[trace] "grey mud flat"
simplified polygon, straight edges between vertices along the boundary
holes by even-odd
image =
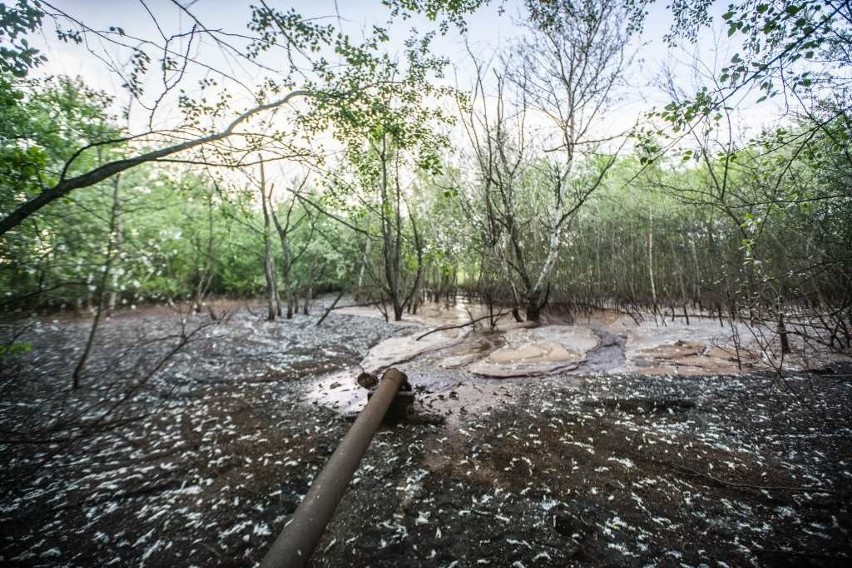
[[[850,563],[852,518],[852,385],[848,373],[778,377],[758,373],[744,376],[594,375],[579,369],[531,379],[480,379],[464,369],[436,366],[434,353],[400,366],[420,386],[418,420],[389,425],[378,432],[312,559],[312,566],[846,566]],[[350,425],[347,416],[306,396],[309,384],[356,367],[369,348],[384,339],[414,330],[355,315],[334,314],[318,329],[313,316],[269,324],[244,309],[235,309],[230,320],[210,328],[175,358],[137,395],[129,410],[145,416],[121,428],[67,443],[0,444],[0,564],[11,566],[251,566],[258,562]],[[33,346],[0,397],[0,431],[33,429],[79,401],[58,386],[86,331],[86,321],[68,318],[33,322],[27,334]],[[93,368],[102,373],[85,384],[79,399],[100,397],[105,376],[116,389],[128,370],[110,359],[147,336],[166,335],[176,329],[172,312],[154,309],[122,314],[105,323]],[[154,360],[162,346],[132,353],[139,366]],[[618,348],[618,340],[603,337],[599,348]]]

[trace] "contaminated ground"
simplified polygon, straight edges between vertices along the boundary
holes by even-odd
[[[333,313],[318,327],[318,314],[267,323],[259,306],[228,302],[196,315],[163,306],[118,312],[102,324],[78,390],[70,391],[71,374],[86,339],[91,320],[75,316],[20,317],[3,325],[2,336],[26,347],[3,350],[0,378],[0,565],[12,566],[252,566],[259,561],[349,427],[367,392],[354,380],[362,370],[377,372],[393,364],[408,375],[418,397],[411,419],[386,425],[378,432],[312,560],[314,566],[849,566],[852,561],[852,368],[846,358],[813,354],[780,363],[760,349],[774,338],[712,319],[665,321],[606,312],[555,316],[534,330],[501,319],[495,332],[484,319],[478,329],[455,328],[416,338],[433,329],[482,316],[481,306],[430,306],[408,322],[392,325],[360,307]],[[183,335],[187,344],[169,357]]]

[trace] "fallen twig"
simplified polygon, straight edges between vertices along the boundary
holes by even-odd
[[[666,461],[651,459],[647,461],[657,464],[666,466],[688,476],[695,477],[702,477],[720,485],[742,489],[765,490],[772,490],[796,492],[829,493],[834,493],[834,490],[810,486],[791,486],[750,484],[725,480],[714,476],[691,468],[684,465]]]
[[[319,320],[317,321],[316,326],[320,326],[326,318],[335,307],[346,291],[342,289],[338,295]]]
[[[419,336],[414,341],[418,341],[423,338],[434,333],[441,331],[461,328],[473,325],[480,321],[494,317],[491,315],[486,315],[479,318],[473,319],[467,322],[461,324],[457,324],[438,327]],[[511,312],[500,312],[497,314],[496,319],[500,319]]]

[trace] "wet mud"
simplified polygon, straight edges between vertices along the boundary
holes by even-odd
[[[597,347],[587,352],[584,361],[580,363],[574,373],[578,375],[598,375],[611,373],[623,368],[625,364],[625,346],[627,339],[626,335],[617,335],[599,327],[593,328],[593,332],[598,336],[599,340]]]
[[[770,373],[757,356],[732,373],[729,329],[706,322],[694,327],[637,322],[626,316],[606,312],[577,320],[581,333],[566,333],[565,321],[531,331],[510,322],[497,330],[463,328],[420,344],[412,339],[438,326],[468,321],[476,306],[423,310],[418,321],[389,324],[373,313],[334,313],[318,328],[315,315],[265,323],[260,306],[236,306],[228,319],[200,329],[192,342],[143,382],[144,374],[171,346],[183,327],[172,311],[162,309],[120,314],[105,323],[81,391],[68,392],[69,368],[86,337],[87,321],[79,319],[29,320],[24,335],[33,348],[0,368],[0,562],[5,566],[256,566],[351,423],[351,416],[365,403],[367,391],[355,380],[365,367],[399,366],[416,390],[415,419],[386,424],[377,434],[312,559],[313,567],[643,566],[847,566],[852,556],[852,397],[851,366],[835,360],[831,374]],[[510,345],[511,333],[583,353],[581,359],[532,376],[485,377],[470,368]],[[133,392],[111,428],[83,433],[67,420],[96,417],[102,403]],[[184,330],[208,324],[204,316],[184,316]],[[491,358],[491,365],[518,365],[517,357]],[[536,364],[554,351],[526,352]],[[36,436],[79,434],[79,438],[36,440]],[[750,346],[743,340],[736,347],[742,363]],[[32,440],[11,440],[15,432],[32,434]]]

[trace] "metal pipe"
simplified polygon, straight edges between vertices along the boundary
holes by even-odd
[[[322,535],[373,437],[399,389],[407,379],[405,374],[394,368],[387,370],[377,388],[334,453],[316,478],[289,522],[278,536],[260,564],[261,568],[288,568],[305,566]]]

